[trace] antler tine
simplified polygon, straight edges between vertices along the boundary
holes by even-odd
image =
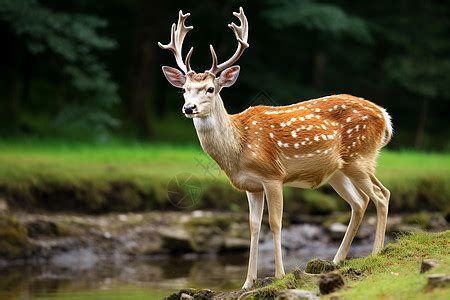
[[[234,64],[238,60],[245,50],[245,49],[249,47],[248,40],[248,22],[243,10],[241,6],[239,9],[239,13],[233,11],[233,15],[237,17],[240,22],[240,27],[234,23],[228,24],[228,27],[232,29],[238,42],[238,47],[233,56],[226,61],[218,65],[217,64],[217,57],[215,53],[214,48],[210,46],[213,62],[211,68],[209,72],[216,75],[223,70],[228,67]]]
[[[192,55],[194,48],[195,47],[191,47],[187,55],[185,60],[186,70],[188,72],[192,71],[190,63],[190,59]]]
[[[214,74],[216,74],[217,66],[218,61],[216,53],[213,46],[211,44],[210,46],[210,50],[212,58],[212,65],[210,70],[208,71]]]
[[[193,29],[193,26],[186,26],[185,21],[190,15],[190,13],[183,14],[181,10],[179,12],[179,16],[177,24],[172,24],[171,31],[171,39],[169,43],[165,45],[159,42],[158,43],[159,47],[163,49],[170,50],[174,54],[177,64],[183,72],[187,73],[191,69],[189,65],[189,70],[186,65],[183,61],[182,54],[182,47],[184,39],[186,35],[189,31]],[[186,56],[186,62],[189,63],[190,57],[192,54],[192,48],[188,54],[189,58]]]

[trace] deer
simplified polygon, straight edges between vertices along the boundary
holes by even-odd
[[[265,200],[268,207],[268,221],[274,244],[275,278],[282,278],[285,274],[282,258],[281,234],[283,210],[283,186],[302,188],[317,188],[328,183],[351,207],[350,221],[333,261],[337,265],[346,259],[350,246],[359,228],[370,199],[375,204],[377,222],[372,254],[379,253],[384,246],[390,192],[375,176],[376,164],[380,149],[388,144],[393,134],[391,118],[385,109],[363,98],[345,94],[332,95],[284,106],[254,106],[236,114],[228,114],[220,94],[222,89],[234,85],[241,69],[238,65],[234,65],[248,47],[248,22],[242,7],[232,14],[239,19],[240,24],[231,23],[227,26],[232,30],[238,43],[235,53],[227,60],[219,64],[214,48],[211,44],[212,67],[208,70],[198,73],[191,69],[190,61],[193,51],[193,46],[183,61],[182,48],[186,34],[194,27],[185,25],[185,21],[191,15],[180,10],[177,24],[171,24],[171,41],[167,44],[158,43],[159,48],[172,51],[179,69],[163,65],[162,70],[169,83],[182,90],[184,101],[182,112],[186,117],[192,119],[201,147],[222,169],[234,187],[246,193],[249,206],[250,245],[247,276],[242,288],[250,289],[257,278],[258,243]]]

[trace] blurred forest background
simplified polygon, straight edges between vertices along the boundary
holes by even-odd
[[[237,44],[226,24],[235,21],[232,12],[243,6],[250,23],[249,43],[250,47],[239,61],[242,69],[238,84],[221,92],[229,112],[234,113],[256,104],[282,105],[336,93],[349,93],[369,99],[387,108],[393,117],[396,134],[391,147],[441,151],[450,149],[448,113],[450,109],[450,5],[448,1],[403,0],[397,1],[289,0],[233,1],[178,1],[112,0],[105,1],[0,0],[1,69],[0,76],[0,135],[5,138],[23,138],[107,141],[117,139],[196,144],[195,131],[181,114],[182,98],[178,91],[167,83],[161,71],[161,65],[176,66],[172,53],[158,49],[157,41],[168,42],[171,23],[176,21],[179,8],[192,14],[187,23],[195,28],[186,38],[184,50],[194,46],[193,68],[200,72],[210,67],[211,60],[208,45],[215,44],[220,59],[232,54]]]
[[[205,0],[201,1],[99,0],[0,0],[0,299],[159,299],[181,288],[239,289],[244,281],[248,246],[248,206],[244,193],[233,188],[217,164],[201,150],[192,121],[180,113],[184,102],[181,92],[167,82],[161,70],[162,65],[177,67],[173,54],[158,47],[157,42],[169,43],[171,24],[177,21],[179,9],[192,13],[186,23],[195,27],[184,41],[185,56],[191,45],[195,47],[191,62],[194,70],[201,72],[211,67],[209,44],[214,44],[220,62],[235,52],[237,42],[227,23],[238,22],[232,13],[243,7],[249,22],[249,47],[237,63],[241,66],[240,77],[235,85],[220,92],[229,113],[237,113],[255,104],[284,105],[333,94],[347,93],[368,99],[386,108],[393,118],[394,137],[378,160],[377,176],[390,191],[388,239],[400,233],[449,230],[450,224],[450,1],[440,0],[354,1],[334,0]],[[448,234],[439,235],[404,235],[411,243],[401,242],[380,256],[343,266],[352,271],[343,298],[378,298],[418,298],[449,299],[447,287],[440,298],[425,288],[426,274],[419,274],[419,259],[426,258],[448,261]],[[330,186],[325,185],[316,190],[284,189],[283,243],[288,270],[313,257],[332,258],[351,218],[349,207]],[[375,206],[369,203],[368,212],[352,248],[352,257],[366,256],[375,234]],[[272,239],[265,213],[262,232],[261,278],[273,275]],[[436,272],[449,275],[450,267],[443,264]],[[354,290],[355,280],[364,283]]]

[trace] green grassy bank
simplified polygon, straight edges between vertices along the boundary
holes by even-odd
[[[172,209],[178,207],[190,209],[210,208],[215,209],[238,209],[247,205],[243,194],[233,189],[224,175],[213,161],[206,156],[199,147],[189,145],[185,146],[141,144],[137,143],[88,144],[51,142],[0,142],[0,191],[11,206],[48,209],[53,210],[73,210],[87,212],[120,211],[147,209]],[[434,154],[405,151],[399,152],[383,151],[379,161],[378,176],[392,192],[391,211],[417,211],[423,209],[448,212],[450,204],[450,154]],[[326,185],[317,192],[289,189],[285,193],[287,210],[292,211],[300,210],[305,213],[325,213],[338,209],[347,209],[346,204]]]
[[[450,241],[450,231],[437,233],[431,233],[419,232],[398,237],[397,242],[387,245],[381,254],[345,261],[338,269],[343,276],[345,284],[343,288],[322,297],[324,299],[364,299],[450,299],[450,289],[448,285],[434,288],[427,287],[427,276],[431,274],[450,274],[450,258],[448,248]],[[317,276],[307,275],[299,269],[291,272],[283,278],[263,287],[256,287],[245,294],[244,299],[274,299],[282,291],[288,289],[301,289],[319,292]],[[440,263],[437,267],[425,273],[420,273],[420,266],[423,259],[433,259]],[[231,293],[223,293],[227,296]]]

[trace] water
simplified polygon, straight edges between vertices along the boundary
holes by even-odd
[[[190,287],[217,290],[228,290],[239,289],[245,280],[247,259],[247,253],[241,253],[217,255],[198,255],[190,254],[174,256],[156,256],[144,258],[116,257],[100,257],[89,249],[81,249],[55,256],[50,260],[25,264],[17,264],[0,267],[0,299],[48,299],[57,300],[99,299],[103,300],[140,299],[160,299],[182,288]],[[317,257],[331,259],[338,248],[338,243],[325,238],[320,228],[309,225],[295,225],[283,231],[284,259],[285,269],[288,271],[299,265],[303,267],[310,258]],[[274,271],[272,240],[268,232],[261,237],[259,256],[259,277],[272,276]],[[349,256],[362,256],[370,253],[372,237],[354,243]]]

